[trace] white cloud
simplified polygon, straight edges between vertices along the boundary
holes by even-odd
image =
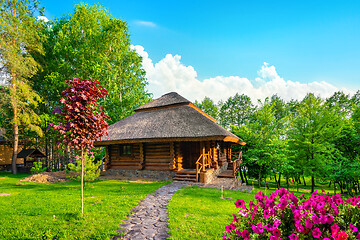
[[[153,22],[149,21],[146,21],[138,20],[133,22],[137,25],[148,27],[154,28],[158,26]]]
[[[38,21],[41,20],[45,22],[48,22],[49,21],[47,17],[43,16],[38,16],[37,19]]]
[[[238,76],[217,76],[200,81],[197,77],[197,73],[192,66],[186,66],[181,63],[181,56],[168,54],[158,62],[154,64],[147,53],[141,45],[131,46],[139,55],[143,57],[143,67],[146,72],[146,76],[149,83],[148,88],[149,92],[153,93],[155,98],[159,97],[164,94],[173,91],[178,93],[191,101],[198,100],[202,100],[206,95],[216,102],[220,100],[225,100],[229,97],[235,95],[236,93],[249,95],[255,103],[258,98],[262,100],[275,94],[286,100],[296,99],[301,100],[307,93],[311,92],[324,98],[330,96],[336,91],[342,90],[347,93],[355,93],[346,89],[340,89],[324,81],[320,82],[303,83],[286,80],[279,76],[274,66],[264,62],[264,64],[257,73],[258,77],[252,81],[246,78]]]

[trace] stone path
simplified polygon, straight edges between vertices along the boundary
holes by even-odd
[[[175,181],[160,188],[153,193],[149,195],[132,210],[132,214],[119,226],[123,229],[118,230],[118,233],[126,233],[122,238],[120,235],[112,238],[113,240],[117,239],[136,240],[142,240],[146,239],[157,240],[161,240],[169,238],[168,230],[169,230],[167,221],[168,219],[167,206],[170,199],[175,192],[182,187],[192,185],[192,183],[188,182],[177,182]]]

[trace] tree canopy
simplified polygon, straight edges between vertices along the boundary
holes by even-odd
[[[34,84],[36,90],[43,96],[49,108],[53,108],[59,100],[61,92],[65,89],[64,79],[81,78],[85,78],[90,77],[98,80],[104,88],[109,90],[108,95],[101,103],[107,113],[111,119],[109,123],[115,122],[131,114],[136,107],[141,105],[150,100],[150,95],[145,88],[147,84],[144,71],[141,64],[142,58],[131,48],[129,35],[127,26],[125,21],[112,17],[101,5],[93,5],[81,4],[76,6],[74,13],[68,15],[49,23],[45,31],[48,38],[44,45],[45,52],[45,56],[42,60],[43,68]]]

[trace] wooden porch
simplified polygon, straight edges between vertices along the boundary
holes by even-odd
[[[205,153],[205,148],[202,148],[203,152],[200,156],[196,162],[196,169],[182,169],[177,171],[175,177],[172,179],[182,181],[203,182],[207,182],[206,176],[212,172],[219,168],[219,163],[212,157],[214,156],[211,150],[207,153]],[[240,165],[242,161],[242,152],[239,152],[237,158],[229,159],[227,169],[218,175],[217,177],[224,178],[235,178],[237,174]]]

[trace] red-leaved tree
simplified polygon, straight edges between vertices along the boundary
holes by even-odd
[[[75,78],[72,80],[67,80],[68,85],[67,89],[62,92],[61,106],[54,111],[58,115],[60,122],[54,126],[54,129],[58,131],[62,137],[62,140],[64,144],[81,151],[81,160],[82,164],[81,179],[81,210],[83,214],[83,193],[84,171],[84,162],[85,156],[91,148],[93,148],[94,141],[99,140],[106,132],[108,125],[107,120],[110,118],[104,114],[102,106],[98,103],[100,99],[105,97],[107,93],[106,89],[101,86],[97,80],[89,79],[81,79]]]

